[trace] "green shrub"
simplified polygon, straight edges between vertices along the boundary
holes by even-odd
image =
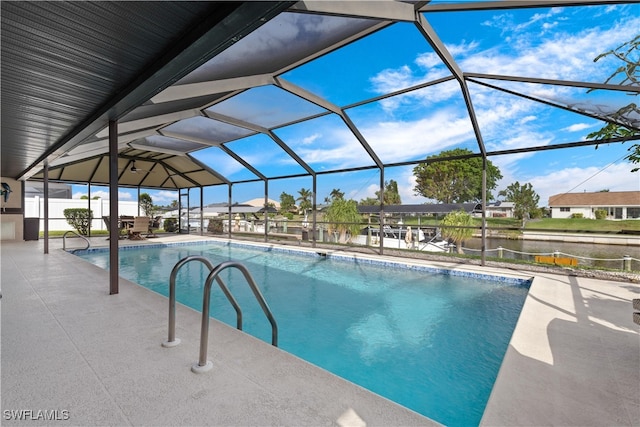
[[[536,208],[530,210],[529,214],[531,219],[535,219],[542,218],[544,215],[544,210],[545,209],[536,207]]]
[[[452,240],[456,247],[459,254],[463,253],[462,246],[463,241],[469,238],[473,235],[474,220],[469,213],[462,211],[453,211],[446,215],[441,222],[442,232],[443,238]]]
[[[608,214],[607,210],[602,209],[599,209],[595,210],[595,218],[599,220],[602,220],[607,218],[607,214]]]
[[[84,235],[88,235],[89,226],[93,218],[93,212],[86,208],[69,208],[62,211],[67,221],[79,234]]]
[[[581,213],[573,213],[571,216],[571,218],[576,219],[583,218],[583,214]]]
[[[328,232],[339,232],[339,243],[346,243],[351,240],[351,236],[356,236],[360,232],[362,217],[358,212],[357,205],[354,200],[334,199],[324,213],[324,219],[328,224]]]
[[[218,234],[222,234],[223,232],[223,220],[218,218],[214,219],[210,219],[208,223],[207,230],[207,232]]]
[[[166,219],[165,219],[163,224],[163,228],[165,232],[173,232],[177,231],[177,219],[173,218],[168,218]]]

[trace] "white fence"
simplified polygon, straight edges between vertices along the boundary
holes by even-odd
[[[49,231],[62,231],[73,230],[73,228],[66,220],[64,214],[64,210],[70,208],[90,208],[93,212],[93,220],[91,226],[91,230],[106,230],[106,225],[101,217],[105,216],[109,216],[109,199],[95,199],[91,200],[83,199],[61,199],[49,198]],[[25,198],[25,218],[40,218],[39,231],[44,230],[44,198],[37,197]],[[139,215],[138,206],[138,201],[119,201],[118,206],[118,211],[119,215],[126,215],[135,216]]]

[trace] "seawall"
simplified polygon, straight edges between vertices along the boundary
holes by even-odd
[[[630,246],[640,246],[640,236],[620,234],[597,234],[575,233],[559,233],[539,231],[524,231],[520,238],[524,240],[550,241],[576,243],[602,244]]]

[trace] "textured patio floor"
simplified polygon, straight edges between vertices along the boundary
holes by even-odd
[[[167,299],[122,279],[119,295],[108,295],[108,273],[60,250],[61,240],[50,240],[50,254],[43,255],[43,241],[2,243],[1,286],[1,397],[3,425],[210,425],[247,426],[358,425],[403,426],[436,424],[423,417],[269,345],[212,320],[209,343],[209,358],[215,366],[208,374],[195,375],[189,369],[198,357],[200,315],[193,310],[177,305],[177,334],[183,344],[169,350],[160,346],[167,333]],[[640,334],[632,319],[631,299],[640,293],[638,285],[546,274],[535,279],[507,353],[482,422],[487,425],[637,425],[640,415]],[[46,415],[41,410],[60,419],[19,421],[18,414],[33,418]],[[494,271],[486,268],[448,265],[452,268]],[[192,238],[178,235],[170,240]]]

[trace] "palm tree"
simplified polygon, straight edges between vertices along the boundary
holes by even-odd
[[[344,192],[342,192],[338,189],[334,188],[331,192],[329,196],[324,198],[325,203],[329,204],[334,200],[339,199],[343,199],[344,197]]]
[[[354,200],[346,200],[342,198],[335,198],[324,214],[324,220],[329,223],[329,232],[336,231],[339,233],[339,243],[345,243],[360,232],[362,217],[358,212],[357,205]]]
[[[303,188],[297,192],[301,195],[295,200],[300,202],[299,205],[300,209],[302,209],[304,213],[304,222],[303,226],[306,226],[307,222],[307,210],[312,208],[312,201],[311,203],[312,192],[308,189]]]
[[[452,240],[456,246],[458,254],[463,254],[462,243],[463,241],[471,237],[473,233],[473,219],[470,214],[463,211],[454,211],[446,215],[441,222],[442,228],[442,236]]]

